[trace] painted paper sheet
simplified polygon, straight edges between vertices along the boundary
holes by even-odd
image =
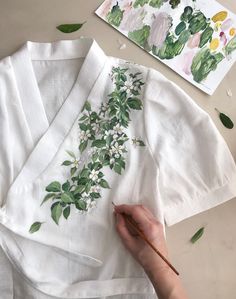
[[[212,95],[215,90],[231,67],[236,59],[236,16],[217,2],[213,0],[134,0],[107,0],[97,9],[96,14],[146,51],[167,65],[187,80],[208,94]]]

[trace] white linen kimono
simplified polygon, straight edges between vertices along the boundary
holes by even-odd
[[[0,61],[0,138],[1,142],[0,159],[0,245],[13,266],[12,290],[15,299],[38,298],[102,298],[106,297],[130,299],[155,298],[153,287],[142,269],[124,247],[115,229],[112,203],[145,204],[161,222],[172,225],[182,220],[233,198],[236,194],[236,169],[234,161],[226,144],[207,113],[201,109],[179,88],[155,70],[115,58],[106,56],[93,39],[82,39],[49,43],[27,42],[19,51]]]

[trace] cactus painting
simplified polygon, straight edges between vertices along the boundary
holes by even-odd
[[[187,80],[205,92],[211,95],[215,90],[230,68],[236,60],[236,16],[214,0],[210,3],[202,0],[105,0],[95,13],[147,52],[170,67]]]

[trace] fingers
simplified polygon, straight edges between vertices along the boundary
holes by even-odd
[[[131,236],[129,231],[126,225],[124,217],[120,213],[116,213],[116,227],[119,234],[126,244],[130,242],[131,240],[132,242],[132,236]]]
[[[115,206],[114,210],[115,210],[116,213],[123,213],[132,217],[136,223],[137,222],[141,227],[145,227],[147,224],[151,223],[150,222],[154,217],[150,211],[145,207],[141,205],[128,205],[122,204],[124,205]]]

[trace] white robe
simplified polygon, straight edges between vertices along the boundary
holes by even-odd
[[[0,271],[0,275],[7,275],[12,267],[13,273],[7,284],[0,279],[0,292],[6,294],[5,298],[33,298],[103,298],[111,296],[118,299],[144,299],[155,298],[154,290],[143,270],[126,250],[116,232],[111,202],[146,205],[161,222],[172,225],[188,217],[213,207],[236,196],[236,169],[234,161],[226,144],[207,113],[197,106],[191,98],[157,71],[116,58],[106,56],[96,42],[90,39],[79,40],[44,43],[27,42],[20,50],[0,62],[0,115],[1,119],[0,136],[1,143],[0,160],[0,244],[11,263]],[[80,193],[78,200],[94,207],[88,212],[80,212],[73,202],[66,203],[59,200],[58,210],[51,213],[52,198],[41,205],[43,199],[50,191],[44,190],[51,182],[58,181],[60,186],[69,181],[72,186],[70,168],[75,165],[77,173],[90,164],[94,153],[100,153],[104,147],[111,156],[101,165],[102,179],[97,176],[99,171],[87,169],[88,190]],[[127,125],[114,123],[114,129],[103,130],[102,122],[111,125],[114,120],[110,103],[106,105],[106,115],[102,116],[102,106],[115,97],[116,119],[124,117],[119,112],[124,106],[118,104],[122,97],[129,107],[126,117]],[[97,124],[92,128],[84,130],[81,118],[93,112],[100,117]],[[79,164],[63,165],[62,161],[73,161],[67,150],[74,152]],[[33,222],[43,223],[38,231],[30,234],[29,230]],[[68,218],[60,214],[69,206],[70,212]],[[84,103],[90,103],[91,111],[83,110]],[[78,148],[86,140],[88,145],[83,151]],[[92,193],[96,193],[95,205],[91,204]],[[97,139],[102,146],[91,144]],[[103,178],[111,188],[104,187]],[[107,140],[109,134],[112,139],[112,144]],[[68,192],[63,189],[60,194]]]

